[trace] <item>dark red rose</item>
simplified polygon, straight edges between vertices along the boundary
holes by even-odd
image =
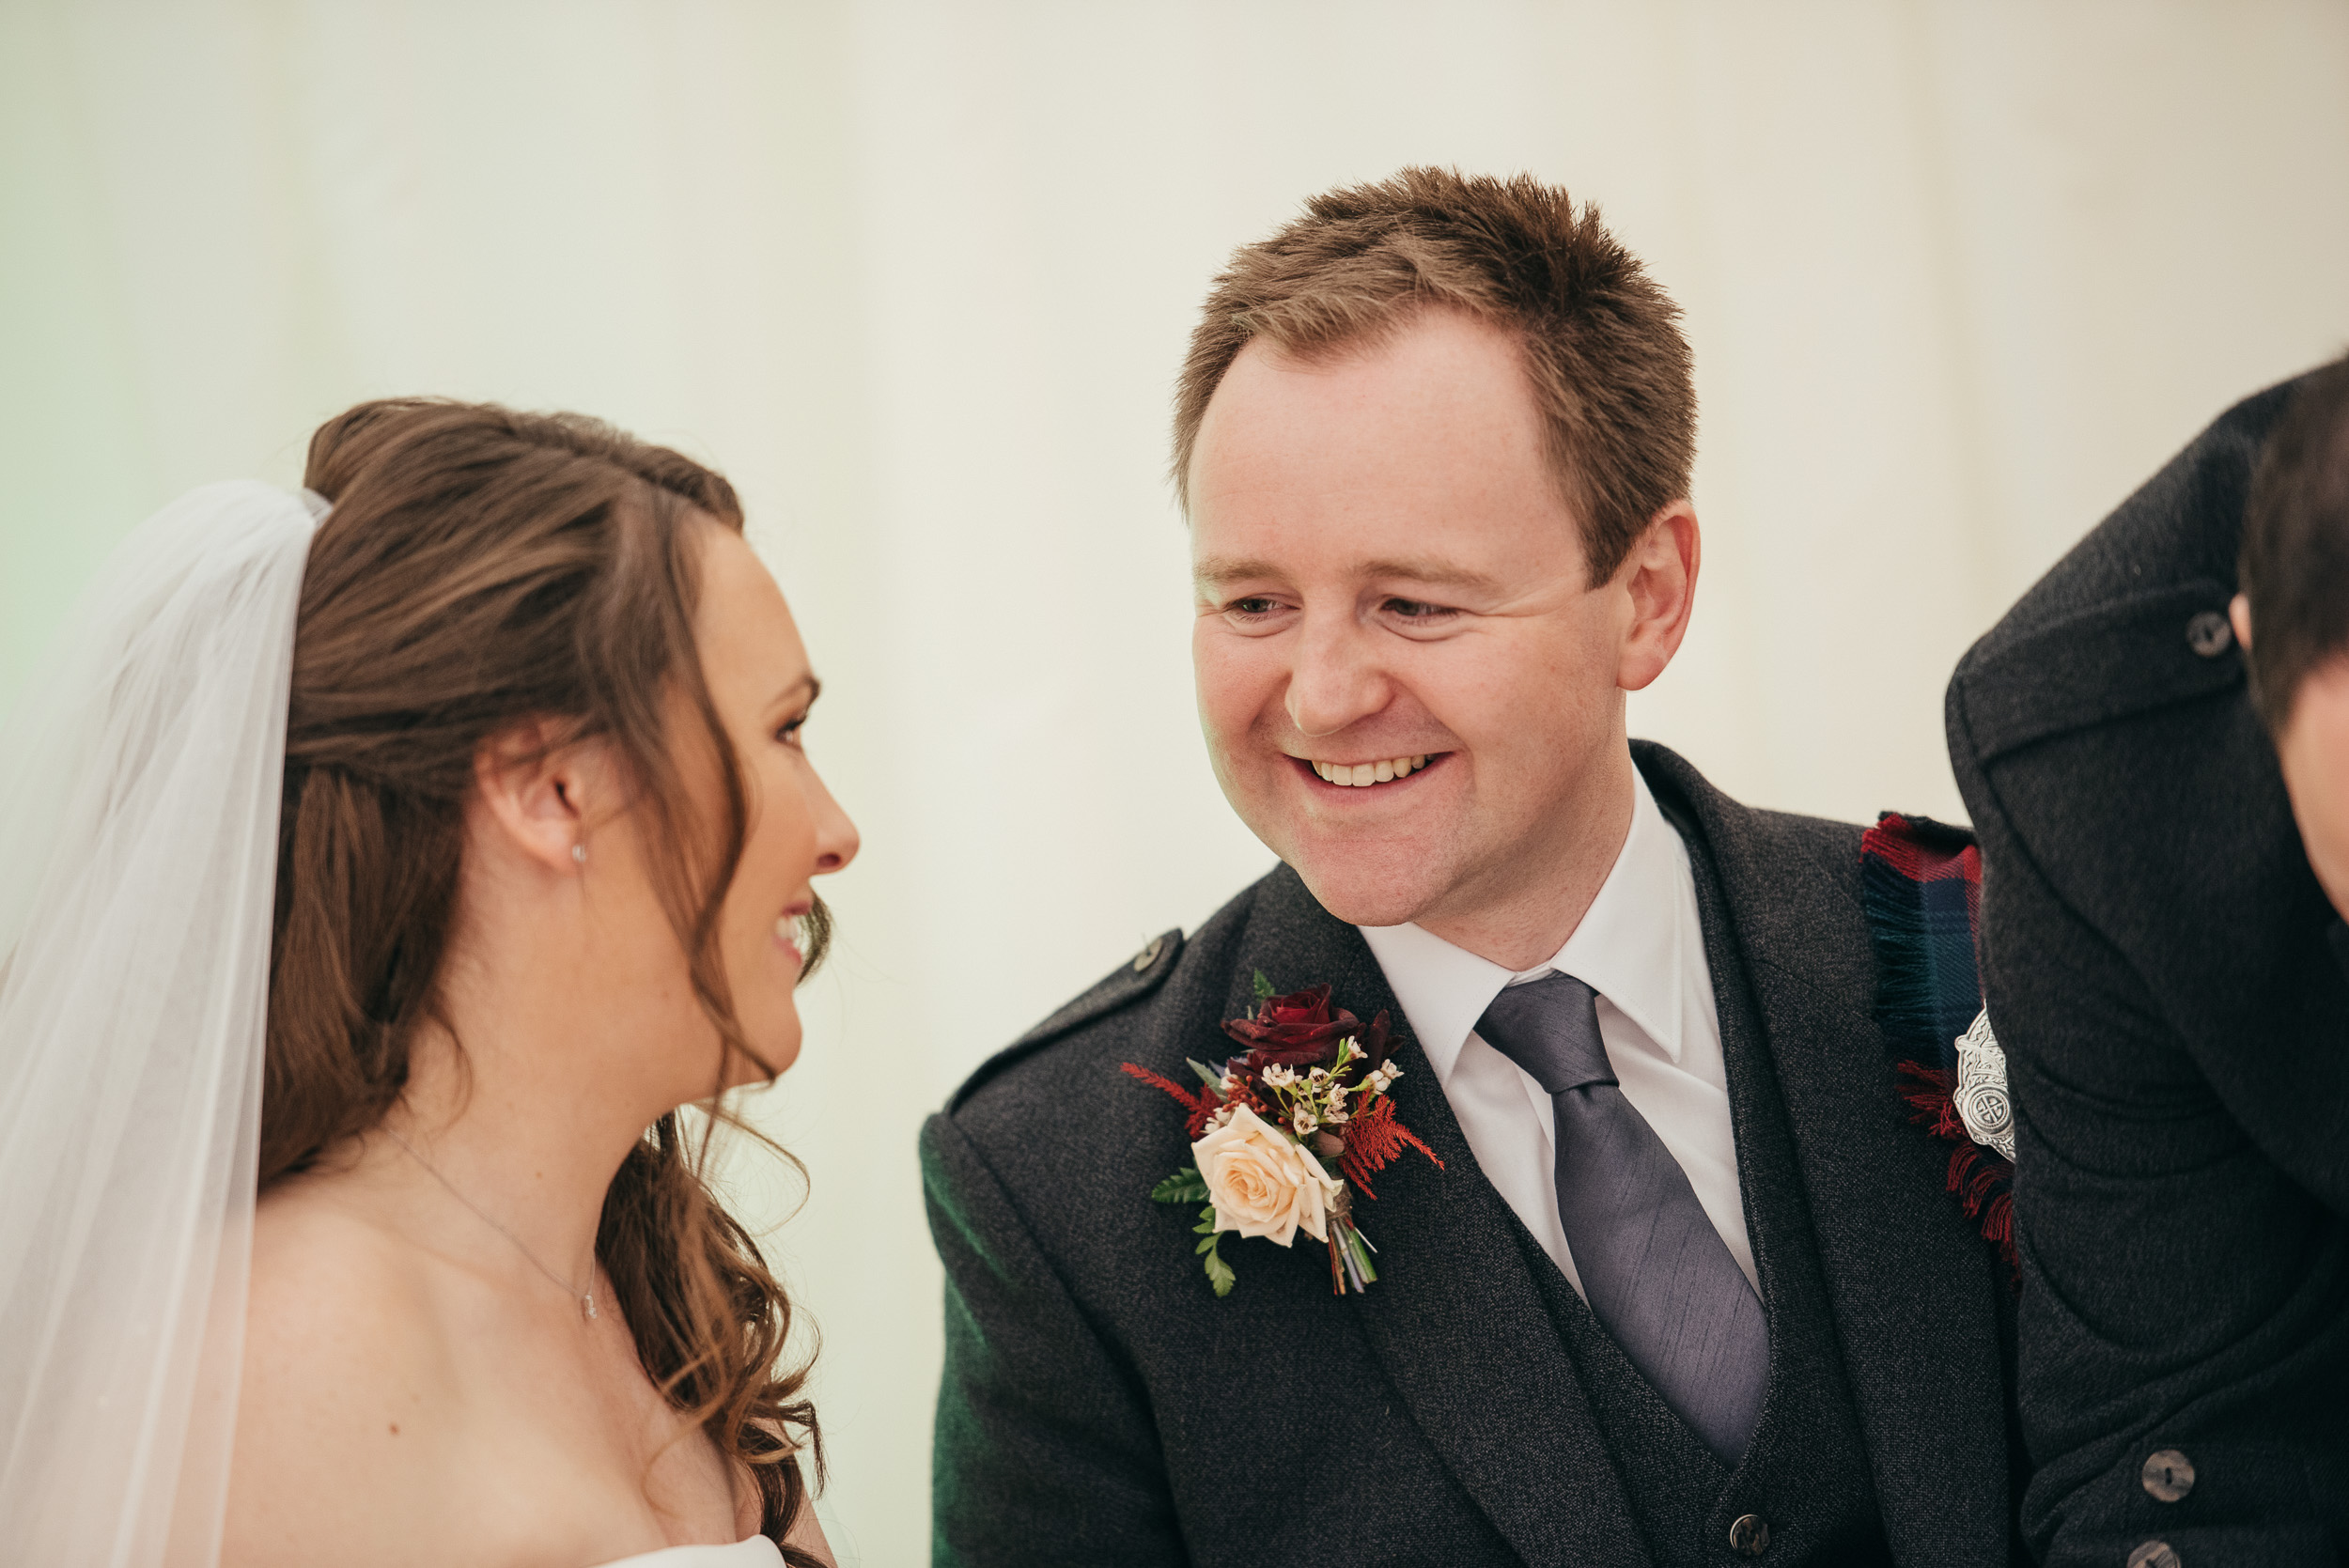
[[[1361,1033],[1361,1024],[1350,1012],[1330,1007],[1330,986],[1323,985],[1264,1001],[1252,1017],[1229,1020],[1222,1026],[1230,1037],[1250,1048],[1247,1063],[1252,1068],[1276,1063],[1294,1067],[1325,1064],[1335,1057],[1337,1039]]]

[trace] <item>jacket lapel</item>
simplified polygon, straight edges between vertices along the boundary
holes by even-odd
[[[1274,874],[1251,918],[1225,1017],[1249,1006],[1252,971],[1260,970],[1282,991],[1327,982],[1338,1001],[1367,1022],[1382,1009],[1390,1014],[1404,1074],[1392,1092],[1398,1116],[1444,1161],[1440,1172],[1412,1152],[1377,1177],[1377,1199],[1361,1202],[1357,1218],[1377,1250],[1380,1276],[1366,1294],[1348,1296],[1385,1371],[1423,1436],[1509,1545],[1530,1565],[1644,1563],[1647,1559],[1590,1406],[1512,1230],[1505,1204],[1481,1172],[1440,1087],[1361,934],[1324,911],[1291,870]]]
[[[1946,1154],[1902,1118],[1889,1053],[1871,1015],[1875,973],[1859,901],[1856,834],[1848,878],[1828,860],[1830,836],[1812,837],[1723,798],[1671,752],[1639,746],[1639,760],[1660,799],[1676,799],[1696,822],[1714,862],[1783,1101],[1838,1339],[1870,1457],[1889,1542],[1904,1564],[2005,1561],[2009,1497],[2004,1359],[1998,1327],[2006,1301],[2002,1263],[1945,1189]]]

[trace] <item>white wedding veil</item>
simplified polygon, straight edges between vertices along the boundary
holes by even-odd
[[[297,605],[319,499],[252,481],[197,489],[146,522],[117,551],[0,737],[0,1556],[27,1565],[210,1566],[218,1558],[250,1261],[283,756]]]

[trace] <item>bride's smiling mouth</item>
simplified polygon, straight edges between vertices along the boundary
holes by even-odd
[[[1356,762],[1291,757],[1298,767],[1326,787],[1352,790],[1367,789],[1400,783],[1446,759],[1449,752],[1409,754]]]
[[[812,911],[812,903],[802,902],[791,906],[776,920],[773,935],[776,944],[786,952],[795,963],[804,963],[806,925],[807,917]]]

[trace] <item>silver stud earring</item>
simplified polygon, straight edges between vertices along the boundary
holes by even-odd
[[[586,851],[583,842],[574,844],[571,853],[571,857],[576,863],[583,865],[586,859]]]

